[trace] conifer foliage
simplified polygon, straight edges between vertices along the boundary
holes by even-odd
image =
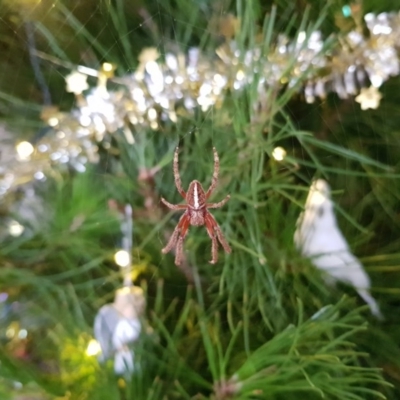
[[[89,1],[82,2],[17,0],[0,3],[0,141],[0,398],[24,400],[188,399],[335,399],[339,400],[398,399],[400,395],[399,243],[400,157],[398,130],[399,79],[393,52],[379,50],[399,45],[388,41],[396,17],[363,18],[368,13],[398,12],[387,2],[362,1],[321,3],[312,1],[210,0]],[[161,253],[181,217],[163,205],[161,197],[174,204],[185,204],[175,187],[173,160],[177,145],[183,191],[196,179],[207,189],[213,176],[213,147],[218,153],[219,179],[209,203],[231,196],[223,207],[211,210],[233,252],[218,251],[218,263],[209,264],[213,233],[191,225],[177,266],[173,248],[170,254]],[[329,221],[360,278],[346,274],[345,263],[337,274],[328,270],[334,258],[318,240],[330,242]],[[303,249],[295,227],[304,236],[313,227],[299,227],[302,211],[324,221],[313,244]],[[325,208],[313,208],[306,196],[317,183],[330,182]],[[358,61],[353,94],[345,64],[352,57]],[[349,32],[365,35],[365,41],[357,42]],[[199,204],[197,188],[189,204]]]

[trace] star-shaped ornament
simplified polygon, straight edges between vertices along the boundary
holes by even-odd
[[[68,75],[65,79],[67,86],[66,88],[67,92],[74,93],[75,95],[79,95],[80,94],[85,90],[89,88],[89,86],[87,82],[87,75],[81,73],[77,71],[73,71],[72,73]]]
[[[371,86],[368,88],[362,88],[360,94],[355,98],[356,102],[360,103],[361,107],[362,110],[373,109],[377,109],[379,106],[382,95],[378,89],[379,88],[373,87],[375,86]]]
[[[149,48],[144,48],[141,52],[138,58],[139,58],[139,63],[143,65],[146,65],[148,62],[155,61],[160,57],[160,55],[158,51],[155,47],[147,47]]]

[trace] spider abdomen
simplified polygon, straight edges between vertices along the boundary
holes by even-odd
[[[204,213],[203,209],[199,211],[188,208],[188,211],[190,219],[190,224],[194,226],[201,226],[205,224]]]

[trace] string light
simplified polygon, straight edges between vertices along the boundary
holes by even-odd
[[[49,126],[54,127],[58,125],[59,121],[57,117],[53,117],[49,118],[47,122]]]
[[[273,150],[272,154],[273,158],[277,161],[281,161],[285,158],[287,154],[285,149],[282,147],[277,147]]]
[[[131,258],[129,253],[125,250],[120,250],[115,253],[114,258],[116,264],[121,267],[127,267],[129,266],[131,262]]]
[[[91,339],[88,344],[87,348],[86,349],[86,355],[91,357],[99,355],[101,352],[101,347],[97,340],[93,339]]]
[[[22,141],[16,145],[16,149],[19,161],[26,161],[30,159],[30,157],[34,151],[34,148],[31,143],[30,143],[26,141]]]
[[[8,228],[10,235],[14,237],[17,237],[21,235],[25,229],[23,225],[22,225],[17,221],[14,220],[9,223]]]
[[[111,72],[113,69],[113,65],[110,63],[105,62],[104,64],[103,62],[103,70],[107,72]]]

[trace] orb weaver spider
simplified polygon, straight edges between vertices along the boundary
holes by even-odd
[[[167,253],[176,247],[175,264],[180,266],[183,256],[183,245],[186,234],[187,235],[189,226],[200,226],[205,225],[209,236],[212,242],[212,247],[211,251],[212,257],[210,263],[215,264],[218,260],[218,240],[227,254],[231,253],[231,249],[224,236],[220,227],[213,216],[208,210],[211,208],[219,208],[226,204],[230,198],[228,194],[222,201],[215,203],[207,203],[207,201],[217,186],[219,171],[219,159],[217,151],[213,147],[214,159],[214,170],[210,187],[205,192],[200,182],[194,179],[190,184],[186,193],[183,189],[179,171],[178,158],[178,154],[179,148],[177,147],[174,154],[173,169],[176,188],[187,204],[171,204],[163,198],[160,199],[167,207],[173,210],[185,210],[173,232],[168,243],[162,250],[163,255]]]

